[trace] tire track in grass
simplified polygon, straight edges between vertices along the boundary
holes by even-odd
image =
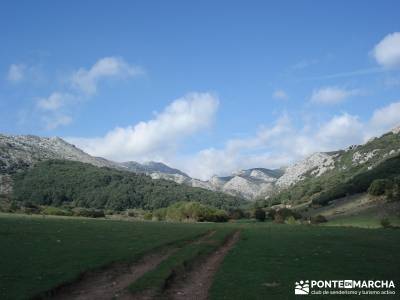
[[[62,287],[56,289],[50,299],[61,300],[100,300],[121,299],[119,298],[129,299],[129,295],[126,293],[125,288],[149,271],[157,267],[161,262],[165,260],[177,251],[180,248],[173,245],[161,251],[148,254],[144,256],[137,262],[130,264],[114,264],[102,270],[85,273],[80,280]],[[188,243],[196,243],[208,238],[213,235],[216,231],[211,231],[197,239]]]
[[[227,253],[232,249],[240,237],[240,232],[236,231],[225,243],[214,252],[197,264],[189,271],[181,276],[177,277],[176,280],[171,283],[164,293],[165,299],[178,300],[186,300],[191,299],[200,300],[204,300],[208,299],[208,293],[213,281],[214,276]]]

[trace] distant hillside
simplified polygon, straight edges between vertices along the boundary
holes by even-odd
[[[39,162],[54,159],[61,159],[77,161],[91,164],[100,167],[107,167],[120,168],[117,163],[112,162],[102,158],[93,157],[76,147],[57,137],[51,138],[47,138],[29,135],[13,136],[0,134],[0,196],[11,194],[13,185],[11,175],[24,170]]]
[[[154,179],[161,179],[168,180],[191,187],[198,187],[209,190],[221,192],[250,200],[263,200],[269,203],[303,203],[308,201],[321,202],[323,197],[336,186],[345,184],[353,177],[374,168],[386,160],[400,154],[400,129],[396,128],[380,137],[372,139],[363,145],[354,145],[344,150],[339,150],[331,152],[318,152],[283,169],[272,170],[264,168],[255,168],[239,171],[224,177],[214,176],[207,181],[198,180],[177,169],[172,168],[160,162],[139,163],[134,161],[119,163],[97,157],[93,157],[74,146],[59,138],[44,138],[33,136],[12,136],[0,135],[0,196],[11,193],[13,184],[11,175],[17,172],[23,171],[39,162],[54,159],[63,159],[87,163],[100,167],[107,167],[147,175]]]
[[[152,174],[150,173],[158,172],[166,174],[176,174],[184,176],[189,177],[188,175],[181,171],[177,169],[172,168],[162,163],[152,161],[141,164],[137,162],[133,161],[128,161],[130,162],[126,162],[120,163],[120,165],[127,168],[127,170],[137,173]]]
[[[376,138],[372,139],[365,144],[352,146],[345,150],[338,151],[324,154],[325,158],[320,165],[310,168],[305,168],[306,171],[301,174],[301,179],[290,185],[284,185],[265,201],[269,203],[275,203],[298,204],[310,201],[315,204],[320,204],[324,205],[331,201],[344,196],[366,191],[371,183],[375,179],[383,179],[392,178],[400,175],[400,135],[398,130],[394,130]]]
[[[238,207],[243,204],[244,200],[224,194],[178,184],[174,182],[165,180],[155,180],[145,175],[108,168],[101,168],[85,163],[62,160],[48,160],[37,164],[31,168],[13,175],[14,182],[13,197],[16,201],[45,205],[57,205],[68,204],[79,207],[101,208],[119,210],[130,208],[155,209],[169,206],[170,204],[180,201],[193,201],[225,209]]]

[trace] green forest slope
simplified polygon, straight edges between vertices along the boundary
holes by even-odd
[[[83,207],[118,210],[124,210],[130,208],[154,209],[166,207],[173,203],[180,201],[194,201],[224,209],[238,207],[246,202],[242,199],[218,192],[181,185],[171,181],[163,180],[154,180],[147,176],[113,169],[96,167],[88,164],[78,162],[57,160],[40,162],[32,168],[17,174],[13,176],[14,182],[13,199],[20,202],[28,202],[38,205],[45,205],[58,206],[67,204],[78,207]]]

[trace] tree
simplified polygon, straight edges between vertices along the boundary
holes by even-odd
[[[256,208],[254,214],[255,219],[259,221],[264,222],[266,218],[266,214],[264,210],[260,208]]]

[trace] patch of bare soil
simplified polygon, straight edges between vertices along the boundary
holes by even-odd
[[[170,249],[161,254],[156,253],[145,256],[139,261],[131,265],[115,264],[103,270],[96,272],[90,272],[84,275],[81,280],[66,286],[59,289],[51,299],[64,300],[109,300],[118,297],[126,287],[147,272],[155,267],[173,253],[177,249]]]
[[[141,260],[132,264],[113,264],[105,269],[94,272],[87,272],[80,280],[68,285],[62,287],[56,290],[51,298],[57,300],[99,300],[122,299],[135,299],[126,289],[129,285],[149,271],[153,269],[164,260],[174,253],[179,248],[173,247],[160,252],[145,255]],[[212,235],[216,231],[211,231],[194,242],[197,242],[206,239]]]
[[[218,249],[213,253],[204,259],[201,263],[197,264],[189,271],[187,273],[177,277],[168,287],[164,294],[164,299],[179,300],[204,300],[208,299],[208,293],[213,281],[213,278],[223,260],[226,255],[239,239],[240,235],[240,231],[237,231]]]

